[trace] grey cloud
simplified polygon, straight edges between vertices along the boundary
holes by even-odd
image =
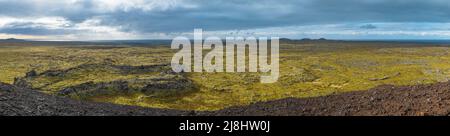
[[[222,0],[211,2],[203,2],[196,0],[191,2],[200,5],[197,9],[178,9],[161,12],[144,12],[139,10],[135,10],[126,12],[120,11],[109,14],[103,16],[105,24],[125,26],[124,29],[143,32],[169,32],[190,31],[195,28],[202,28],[210,30],[246,29],[270,27],[274,27],[298,25],[309,25],[343,23],[398,22],[450,22],[450,7],[447,1],[433,0],[429,1],[415,0],[375,0],[371,1],[363,0],[308,0],[300,1],[294,0],[278,1],[274,0],[252,1],[244,1],[236,0],[228,1]]]
[[[17,17],[28,16],[61,16],[75,23],[84,21],[93,18],[98,18],[102,19],[101,25],[119,27],[124,31],[130,31],[143,33],[160,32],[182,32],[191,31],[195,28],[202,28],[208,30],[225,30],[246,29],[300,25],[316,25],[320,24],[389,22],[450,22],[450,2],[443,0],[335,0],[258,0],[253,1],[233,0],[187,0],[183,3],[189,3],[196,6],[192,8],[188,8],[178,7],[167,10],[147,11],[138,9],[122,10],[118,10],[107,12],[100,12],[95,9],[97,3],[87,0],[82,0],[72,5],[58,5],[58,3],[40,4],[39,7],[29,1],[8,1],[0,0],[0,16],[13,16]],[[374,28],[371,26],[361,26],[361,28]],[[2,32],[14,32],[13,29]],[[24,32],[27,30],[15,31],[18,32]]]

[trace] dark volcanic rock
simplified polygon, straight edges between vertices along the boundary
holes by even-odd
[[[0,85],[0,91],[8,92],[12,92],[14,89],[15,88],[11,85]]]
[[[76,86],[68,87],[58,92],[58,95],[64,96],[73,95],[77,95],[86,97],[87,96],[92,96],[106,94],[111,93],[111,91],[117,91],[126,92],[130,91],[128,85],[128,81],[124,81],[118,80],[119,81],[106,82],[108,83],[103,82],[101,83],[87,82]]]
[[[170,65],[168,64],[160,64],[158,65],[150,65],[132,66],[123,65],[113,66],[113,67],[121,70],[123,74],[135,74],[151,72],[166,71],[168,71],[170,69]]]
[[[186,91],[192,90],[196,88],[195,84],[189,79],[184,77],[184,76],[179,75],[172,78],[168,78],[154,79],[141,89],[142,92],[148,93],[152,93],[164,91],[170,91],[174,92],[181,91]]]
[[[74,88],[70,87],[68,88],[66,88],[58,92],[58,95],[66,96],[77,92]]]
[[[86,97],[102,95],[121,93],[129,93],[139,91],[147,94],[151,94],[154,96],[158,95],[165,96],[184,93],[196,90],[196,85],[189,79],[180,74],[178,75],[166,75],[160,78],[143,79],[121,80],[114,81],[110,82],[103,82],[97,83],[91,82],[87,82],[79,85],[68,87],[59,91],[57,95],[64,96],[77,96]],[[140,86],[142,87],[135,87]]]
[[[46,71],[41,74],[42,75],[50,77],[63,77],[66,72],[67,71],[55,70],[48,70],[50,71]]]
[[[25,89],[2,83],[0,83],[0,116],[4,115],[9,116],[55,116],[53,115],[62,116],[135,116],[165,116],[184,115],[188,115],[189,112],[174,110],[157,109],[149,108],[144,108],[132,106],[126,106],[102,103],[88,102],[79,101],[61,97],[48,95],[34,90]]]

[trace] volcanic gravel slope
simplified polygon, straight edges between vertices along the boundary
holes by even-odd
[[[366,91],[359,91],[314,98],[297,99],[291,98],[273,101],[256,103],[249,106],[235,107],[209,112],[194,112],[146,108],[99,103],[87,102],[82,102],[60,97],[47,95],[33,90],[19,88],[8,84],[0,84],[0,115],[153,115],[157,116],[162,115],[224,115],[228,116],[233,115],[254,115],[258,116],[273,115],[277,116],[294,115],[329,115],[333,116],[346,115],[416,115],[420,116],[425,115],[449,115],[450,111],[450,82],[427,85],[406,86],[398,87],[386,85],[377,87]]]
[[[164,116],[189,114],[189,112],[186,112],[174,110],[155,109],[149,108],[145,108],[130,106],[124,106],[111,104],[88,102],[84,102],[61,97],[48,95],[34,90],[25,89],[16,87],[8,84],[0,83],[0,115],[15,116],[51,116],[55,115],[60,116],[117,116],[138,115]]]
[[[259,116],[264,115],[289,116],[287,115],[306,116],[362,116],[374,115],[377,116],[415,116],[438,115],[444,115],[446,116],[450,114],[450,82],[427,85],[405,86],[398,87],[387,85],[381,86],[365,91],[359,91],[340,94],[321,97],[301,99],[296,99],[292,98],[267,102],[264,102],[244,107],[234,107],[218,111],[210,114],[215,115],[255,115]]]

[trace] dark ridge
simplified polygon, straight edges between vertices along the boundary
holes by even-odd
[[[0,83],[0,115],[15,116],[126,116],[164,116],[187,115],[191,115],[193,112],[150,108],[145,108],[133,106],[127,106],[111,104],[80,101],[62,97],[45,94],[34,90],[21,88],[11,85],[3,83]]]
[[[27,40],[19,39],[11,38],[7,38],[9,39],[0,39],[0,42],[27,42]]]
[[[159,46],[164,45],[166,46],[171,44],[171,40],[120,40],[90,41],[42,41],[24,40],[11,38],[9,39],[0,40],[0,43],[9,43],[15,45],[23,45],[44,46],[67,46],[69,47],[74,45],[78,45],[78,46],[82,45],[93,46]]]

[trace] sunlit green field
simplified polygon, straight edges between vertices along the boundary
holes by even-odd
[[[231,106],[246,105],[256,102],[272,100],[290,97],[314,97],[352,91],[365,90],[382,84],[405,85],[423,84],[448,81],[450,74],[450,47],[440,46],[384,43],[342,42],[303,42],[299,43],[280,43],[280,79],[274,84],[260,84],[260,74],[256,73],[190,73],[176,74],[170,73],[170,61],[175,50],[171,50],[168,46],[151,46],[147,47],[125,46],[116,47],[108,46],[42,46],[20,45],[11,46],[6,44],[0,45],[0,81],[13,84],[16,77],[29,84],[29,87],[54,95],[61,95],[61,91],[71,87],[80,90],[85,89],[90,91],[73,93],[61,96],[83,100],[162,108],[193,110],[216,110]],[[34,70],[37,74],[33,76],[25,77],[26,73]],[[114,85],[118,82],[127,82],[123,85]],[[160,67],[149,67],[155,65],[163,65]],[[99,87],[90,87],[95,85]]]

